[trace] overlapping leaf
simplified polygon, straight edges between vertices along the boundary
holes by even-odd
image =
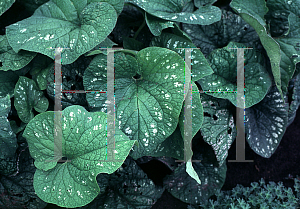
[[[18,70],[22,68],[28,64],[36,55],[36,53],[32,52],[25,51],[23,50],[18,53],[17,53],[13,50],[9,44],[6,36],[5,35],[1,36],[0,34],[0,71],[6,71],[11,70],[13,71]]]
[[[14,105],[17,111],[19,117],[24,123],[28,123],[34,116],[32,109],[33,107],[38,113],[44,112],[48,109],[49,103],[48,99],[44,96],[44,92],[40,91],[38,87],[34,81],[26,77],[22,76],[20,76],[18,81],[15,87],[14,94],[15,98],[14,103]]]
[[[280,68],[281,56],[280,47],[278,43],[269,35],[266,29],[266,24],[263,16],[267,13],[268,9],[264,0],[244,0],[242,1],[238,0],[234,0],[229,4],[245,21],[253,27],[257,33],[259,37],[261,42],[267,53],[271,63],[271,67],[275,83],[280,93],[282,100],[284,100],[283,93],[281,89],[281,77]]]
[[[232,42],[226,47],[214,51],[207,57],[214,71],[214,74],[204,77],[197,81],[201,86],[205,93],[214,97],[228,99],[231,103],[240,108],[244,108],[244,106],[237,103],[237,94],[231,92],[236,91],[237,87],[237,54],[236,50],[230,48],[240,48],[245,47],[245,45]],[[244,71],[245,79],[245,107],[247,108],[252,106],[258,103],[264,98],[268,91],[271,85],[272,81],[270,76],[265,68],[262,55],[254,50],[244,50],[245,66],[245,73]],[[209,93],[209,91],[214,91],[216,92]]]
[[[32,157],[30,156],[29,152],[28,147],[21,146],[21,149],[18,158],[18,172],[13,175],[9,176],[0,176],[0,208],[11,209],[29,208],[32,209],[42,209],[46,207],[47,203],[41,200],[36,194],[33,185],[33,179],[34,173],[36,169],[33,163],[34,161]]]
[[[219,165],[223,165],[228,155],[228,151],[230,148],[237,135],[236,127],[234,123],[234,118],[232,111],[236,111],[233,105],[228,101],[223,99],[219,99],[205,94],[201,95],[204,114],[203,126],[201,128],[201,133],[205,142],[212,146],[216,157],[219,163]]]
[[[227,167],[225,163],[222,166],[218,167],[214,154],[211,148],[207,144],[203,143],[199,143],[199,139],[195,140],[194,138],[193,143],[193,149],[195,154],[193,156],[193,160],[201,160],[201,162],[193,162],[193,165],[201,181],[201,184],[199,184],[192,178],[186,173],[185,166],[185,162],[181,165],[170,175],[166,176],[164,180],[164,184],[169,192],[175,197],[179,199],[184,202],[192,204],[202,204],[207,202],[208,198],[216,193],[216,191],[220,190],[225,182]]]
[[[83,209],[96,208],[100,209],[111,208],[129,208],[150,209],[154,205],[158,198],[159,199],[165,189],[155,185],[152,180],[148,178],[141,168],[137,165],[135,161],[128,157],[120,168],[110,175],[104,174],[99,174],[97,177],[98,184],[105,188],[105,192],[101,193],[94,201],[87,205],[81,208]]]
[[[222,16],[221,20],[217,22],[210,25],[204,25],[182,24],[183,29],[191,38],[194,44],[198,47],[200,47],[201,52],[207,57],[209,53],[216,49],[221,48],[229,44],[231,41],[245,44],[249,47],[254,48],[259,46],[259,38],[257,34],[254,29],[239,16],[229,11],[222,10]]]
[[[261,102],[254,106],[250,108],[246,108],[245,118],[245,128],[246,138],[249,145],[254,152],[261,156],[266,158],[270,158],[277,148],[285,132],[287,126],[288,118],[288,104],[282,100],[276,86],[272,86],[265,98]]]
[[[0,97],[4,97],[8,94],[11,96],[9,97],[14,97],[14,92],[15,86],[19,78],[19,76],[24,76],[30,69],[30,67],[28,65],[23,68],[19,70],[15,71],[10,70],[6,71],[0,71]]]
[[[286,94],[289,81],[292,77],[295,71],[296,67],[295,65],[300,62],[300,10],[299,12],[300,6],[300,1],[290,1],[286,2],[281,0],[272,0],[267,3],[268,8],[269,8],[271,13],[277,13],[281,12],[286,14],[285,17],[288,15],[288,23],[289,25],[287,33],[283,36],[275,39],[280,46],[281,51],[281,55],[280,68],[281,72],[282,90]]]
[[[131,138],[139,141],[139,147],[134,147],[131,156],[135,159],[142,156],[150,155],[157,145],[163,141],[175,131],[184,98],[184,90],[183,85],[185,77],[184,72],[185,61],[176,53],[167,49],[156,47],[148,47],[138,52],[136,59],[132,56],[121,53],[115,53],[115,94],[116,116],[116,124],[125,134]],[[97,55],[86,70],[84,76],[84,84],[85,90],[107,91],[107,57],[103,55]],[[92,111],[106,111],[107,95],[102,93],[96,93],[94,94],[87,94],[87,99]],[[135,77],[137,74],[140,78]]]
[[[117,14],[116,9],[118,10],[122,7],[123,9],[122,1],[113,1],[113,6],[105,1],[99,0],[92,1],[92,0],[87,1],[71,0],[67,1],[51,0],[39,7],[32,16],[9,26],[6,29],[7,38],[9,43],[15,52],[17,52],[22,49],[41,53],[53,59],[54,48],[62,48],[61,54],[62,60],[62,64],[69,64],[73,62],[81,55],[89,51],[103,41],[111,32],[115,26],[117,18]]]
[[[180,22],[193,24],[208,25],[220,20],[221,16],[221,10],[217,7],[210,5],[205,6],[201,7],[194,12],[190,12],[184,11],[186,5],[191,3],[191,0],[176,1],[168,0],[161,1],[161,0],[129,0],[125,1],[136,5],[143,9],[150,14],[163,19],[167,20]]]
[[[66,108],[62,112],[62,123],[60,128],[55,132],[61,132],[62,147],[56,144],[54,137],[57,133],[54,133],[54,112],[50,111],[37,115],[27,126],[23,134],[28,143],[31,156],[35,159],[34,163],[37,168],[34,178],[34,187],[37,194],[41,199],[47,202],[56,204],[63,207],[69,207],[73,208],[83,206],[91,202],[99,194],[99,188],[96,181],[96,176],[100,173],[106,173],[110,174],[117,170],[122,164],[126,158],[135,141],[129,139],[118,129],[115,130],[115,148],[114,153],[116,161],[107,161],[106,156],[107,142],[107,133],[106,129],[107,118],[106,114],[102,112],[94,113],[89,113],[82,106],[75,105]],[[56,159],[54,155],[54,145],[61,148],[61,156]],[[68,161],[61,164],[56,164],[60,157],[66,157]]]
[[[173,34],[167,33],[163,33],[161,36],[155,37],[151,40],[150,46],[155,46],[164,47],[174,51],[178,53],[181,57],[185,59],[185,50],[188,50],[188,48],[196,48],[196,46],[191,42],[190,42],[184,38],[178,36]],[[202,53],[199,49],[191,49],[191,56],[189,57],[191,60],[192,72],[191,70],[192,76],[191,74],[192,81],[196,81],[204,77],[212,74],[213,72],[210,65]]]
[[[174,27],[174,22],[167,20],[162,19],[154,16],[146,12],[145,15],[145,20],[151,32],[154,36],[159,36],[164,28]]]

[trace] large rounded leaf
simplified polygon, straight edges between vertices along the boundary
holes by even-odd
[[[283,136],[287,126],[288,118],[288,104],[284,102],[281,98],[280,94],[276,88],[276,86],[272,86],[272,87],[266,96],[261,102],[254,106],[246,109],[245,120],[245,128],[246,138],[251,149],[256,153],[261,156],[266,158],[270,158],[277,148]]]
[[[62,121],[61,128],[57,130],[62,132],[62,157],[66,157],[68,161],[61,164],[57,164],[58,159],[54,159],[54,146],[59,146],[54,143],[54,126],[54,112],[50,111],[37,115],[27,126],[23,134],[27,141],[29,146],[31,156],[35,159],[35,166],[38,168],[34,176],[34,187],[37,194],[41,199],[47,202],[56,204],[63,207],[69,207],[73,208],[83,206],[91,202],[99,194],[99,187],[96,181],[96,176],[100,173],[106,173],[110,174],[117,170],[122,164],[126,158],[135,141],[129,139],[118,129],[115,130],[115,161],[106,161],[107,137],[106,124],[107,126],[107,118],[106,114],[102,112],[94,113],[89,113],[82,106],[75,105],[66,108],[62,112]]]
[[[185,64],[183,59],[176,53],[167,49],[156,47],[148,47],[139,52],[136,59],[131,56],[120,53],[115,53],[115,93],[116,115],[116,123],[123,132],[132,139],[139,140],[139,147],[134,147],[131,157],[138,158],[145,155],[151,155],[152,150],[160,143],[173,133],[177,125],[179,116],[184,98],[184,79],[185,81],[184,68]],[[91,62],[90,66],[86,69],[84,77],[84,84],[85,90],[95,90],[106,91],[107,87],[107,58],[103,55],[99,55]],[[106,111],[107,95],[102,93],[87,94],[87,100],[93,111]]]
[[[221,49],[217,49],[210,54],[208,58],[214,71],[214,74],[205,77],[197,81],[199,82],[204,91],[221,91],[217,93],[213,93],[205,92],[205,93],[214,97],[227,99],[233,104],[237,107],[237,94],[231,91],[236,91],[237,87],[237,51],[229,48],[239,48],[246,47],[242,44],[240,44],[231,42],[228,46]],[[245,107],[247,108],[252,106],[258,103],[264,98],[268,91],[271,85],[272,80],[266,69],[263,66],[263,59],[261,54],[248,50],[244,50],[245,55],[244,58],[245,68],[244,72],[245,78]],[[240,106],[240,108],[244,108],[244,106]],[[227,91],[231,92],[233,93],[228,93]]]
[[[180,22],[193,24],[208,25],[220,20],[221,16],[221,10],[217,7],[210,5],[205,6],[200,8],[193,12],[185,11],[186,5],[191,3],[191,0],[176,1],[170,0],[127,0],[127,2],[134,4],[138,6],[143,9],[150,14],[163,19],[168,20]]]
[[[26,77],[22,76],[21,75],[15,87],[14,93],[15,97],[15,99],[14,104],[17,111],[19,117],[24,123],[28,123],[34,116],[32,109],[33,108],[38,112],[44,112],[48,109],[49,103],[48,99],[45,97],[42,91],[40,91],[38,87],[34,81]]]
[[[62,60],[62,64],[69,64],[73,62],[81,55],[87,52],[103,41],[111,32],[116,24],[117,16],[116,11],[112,5],[101,0],[89,1],[71,0],[66,1],[56,0],[51,0],[39,7],[31,17],[11,25],[6,28],[6,32],[9,43],[15,52],[17,52],[22,49],[41,53],[53,59],[54,48],[70,48],[68,49],[63,49],[61,53]]]

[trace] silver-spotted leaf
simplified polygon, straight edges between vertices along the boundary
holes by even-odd
[[[31,17],[18,22],[6,27],[6,34],[9,43],[15,52],[17,52],[22,49],[41,53],[53,59],[54,48],[62,48],[61,54],[62,60],[62,64],[69,64],[73,62],[81,55],[89,51],[103,41],[111,32],[115,26],[117,18],[117,12],[111,4],[98,0],[81,1],[77,0],[70,0],[66,1],[56,0],[51,0],[39,7]]]
[[[139,140],[139,147],[134,147],[131,156],[136,158],[150,154],[157,146],[160,143],[173,133],[177,125],[179,116],[184,98],[184,60],[176,53],[168,49],[157,47],[148,47],[138,52],[136,58],[122,53],[115,53],[115,94],[116,116],[116,125],[131,139]],[[103,55],[97,55],[93,60],[85,72],[83,82],[85,90],[107,91],[107,57]],[[107,94],[99,93],[85,95],[92,111],[107,111]]]
[[[205,6],[200,8],[193,12],[186,11],[186,6],[190,4],[191,0],[176,1],[170,0],[163,0],[165,1],[157,0],[127,0],[127,2],[134,4],[145,10],[147,12],[157,17],[167,20],[180,22],[193,24],[208,25],[220,20],[221,16],[221,10],[217,7],[210,5]]]
[[[154,46],[163,47],[167,48],[176,52],[183,58],[185,59],[185,50],[187,50],[187,48],[196,48],[196,46],[190,41],[186,40],[186,38],[180,37],[176,35],[169,33],[163,33],[159,36],[153,38],[150,44],[150,46]],[[206,76],[210,75],[214,72],[213,71],[210,66],[210,65],[202,53],[199,49],[191,49],[191,57],[190,55],[192,69],[191,74],[192,72],[192,81],[196,81]]]
[[[202,25],[186,24],[182,24],[183,29],[190,37],[195,45],[200,48],[201,52],[207,57],[209,53],[216,49],[221,48],[227,45],[232,41],[245,44],[249,47],[255,47],[259,46],[259,38],[255,30],[239,16],[235,14],[230,11],[222,10],[222,15],[221,20],[217,22],[210,25]]]
[[[288,118],[288,104],[282,100],[280,94],[277,89],[276,86],[272,86],[265,98],[259,103],[250,108],[245,108],[245,128],[246,138],[249,145],[252,150],[259,155],[266,158],[270,158],[277,148],[285,132],[287,126]]]
[[[237,90],[237,51],[229,48],[239,48],[246,47],[242,44],[234,43],[235,42],[230,42],[227,47],[220,49],[214,50],[208,57],[208,59],[214,72],[213,74],[205,77],[197,81],[201,86],[205,93],[214,97],[219,98],[228,99],[231,103],[240,108],[245,108],[238,103],[237,102],[237,94],[232,92]],[[244,50],[245,68],[244,73],[245,79],[244,77],[245,85],[244,91],[245,97],[245,107],[247,108],[252,106],[258,103],[264,98],[268,91],[272,83],[271,77],[264,66],[263,59],[260,53],[256,53],[255,51]],[[211,93],[208,91],[217,91]]]
[[[6,36],[5,35],[1,36],[0,34],[0,71],[6,71],[10,70],[15,71],[20,69],[27,65],[36,55],[36,53],[22,50],[18,53],[17,53],[13,50],[9,44]]]
[[[17,111],[19,117],[24,123],[28,123],[34,116],[32,109],[33,107],[38,113],[44,112],[48,109],[49,103],[48,99],[44,96],[44,92],[40,91],[38,87],[34,81],[26,77],[22,76],[20,76],[18,81],[15,87],[14,94],[15,98],[14,103],[14,105]]]
[[[16,0],[0,0],[0,6],[1,4],[0,11],[0,16],[12,6],[15,1]]]
[[[223,165],[228,155],[228,151],[230,148],[237,135],[237,131],[234,122],[234,117],[232,111],[236,111],[234,107],[228,100],[220,99],[210,96],[206,94],[202,94],[201,96],[204,114],[203,124],[201,128],[201,133],[205,142],[213,148],[216,158],[219,163],[219,165]]]
[[[37,115],[27,126],[23,134],[28,143],[31,156],[35,159],[34,163],[37,168],[34,178],[34,187],[37,194],[43,201],[55,204],[62,207],[68,207],[73,208],[83,206],[91,202],[99,194],[99,187],[96,180],[96,176],[100,173],[106,173],[110,174],[114,172],[121,166],[128,155],[130,150],[136,141],[127,139],[129,138],[117,128],[115,130],[115,148],[114,153],[115,157],[113,161],[107,161],[107,132],[106,128],[107,122],[107,115],[102,112],[92,113],[88,112],[82,107],[78,105],[74,105],[66,108],[62,111],[62,117],[61,126],[54,133],[54,122],[55,112],[50,111]],[[54,153],[54,146],[59,146],[53,136],[59,136],[58,132],[61,132],[61,156],[56,159]],[[66,157],[68,160],[62,163],[57,163],[60,157]]]

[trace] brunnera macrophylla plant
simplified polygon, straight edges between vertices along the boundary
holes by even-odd
[[[9,24],[1,28],[0,41],[0,190],[0,208],[44,208],[49,203],[68,208],[151,208],[166,188],[175,198],[195,206],[205,204],[211,196],[219,192],[225,181],[227,168],[225,163],[229,148],[237,136],[236,107],[245,109],[245,130],[247,143],[258,155],[268,158],[275,152],[288,125],[292,123],[300,103],[299,95],[300,27],[300,1],[270,0],[234,0],[228,5],[221,6],[220,1],[187,0],[174,2],[170,0],[84,0],[38,0],[10,1],[0,0],[0,20]],[[114,149],[115,161],[107,161],[108,106],[108,65],[114,65],[115,131]],[[147,156],[164,162],[173,172],[164,178],[163,185],[156,185],[138,165]],[[237,48],[244,48],[244,107],[237,104],[237,89]],[[55,127],[55,85],[61,86],[61,127]],[[61,48],[61,80],[55,80],[55,48]],[[24,7],[24,18],[16,18],[12,10],[15,4]],[[199,146],[198,136],[202,136],[208,147]],[[55,136],[61,132],[61,146],[56,143]],[[61,149],[61,156],[54,155],[54,149]],[[191,113],[189,120],[186,113],[189,108]],[[109,60],[109,53],[113,54],[113,61]],[[174,160],[186,160],[180,164]],[[186,55],[188,48],[191,55]]]

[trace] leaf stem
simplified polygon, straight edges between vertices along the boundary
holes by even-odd
[[[136,39],[138,35],[143,28],[146,24],[145,18],[143,22],[136,32],[134,36],[134,39]]]
[[[138,51],[131,50],[127,49],[117,49],[119,50],[114,50],[114,52],[120,52],[129,53],[135,56],[137,55]]]

